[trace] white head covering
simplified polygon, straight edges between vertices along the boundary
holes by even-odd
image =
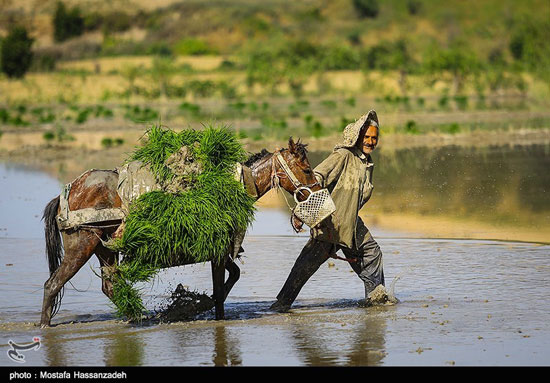
[[[368,113],[362,116],[356,121],[347,125],[343,132],[343,141],[337,145],[336,145],[334,149],[347,148],[354,147],[356,144],[362,130],[363,126],[375,126],[379,129],[379,124],[376,112],[374,110],[370,110]]]

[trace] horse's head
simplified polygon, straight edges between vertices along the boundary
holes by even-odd
[[[292,209],[291,221],[294,229],[300,231],[302,223],[307,223],[310,227],[314,227],[333,212],[336,209],[327,189],[322,189],[313,172],[307,156],[306,144],[296,142],[290,137],[288,143],[288,148],[278,149],[273,153],[269,153],[265,149],[249,158],[245,165],[250,167],[258,197],[264,195],[269,189],[281,187],[294,196],[297,205]]]
[[[312,191],[316,191],[322,189],[315,177],[307,156],[307,144],[302,144],[299,139],[296,143],[290,136],[288,143],[288,149],[282,149],[273,154],[272,181],[275,180],[283,188],[291,194],[296,195],[297,199],[301,201],[305,199],[309,194],[308,190],[302,188],[308,188]]]

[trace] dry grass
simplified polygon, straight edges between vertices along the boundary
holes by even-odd
[[[56,67],[60,70],[82,70],[91,72],[95,72],[97,65],[103,74],[115,71],[120,71],[122,67],[128,66],[141,67],[145,69],[150,69],[154,60],[154,56],[119,56],[115,57],[104,57],[96,59],[79,60],[62,62]],[[220,65],[224,58],[220,56],[178,56],[173,63],[175,66],[188,65],[193,69],[199,71],[211,71],[217,69]]]

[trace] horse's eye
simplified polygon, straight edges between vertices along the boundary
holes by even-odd
[[[305,168],[304,173],[309,175],[310,174],[312,173],[311,169],[306,169]]]

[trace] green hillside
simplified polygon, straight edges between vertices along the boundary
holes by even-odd
[[[53,22],[57,1],[31,2],[25,7],[25,1],[17,2],[8,0],[2,3],[3,10],[0,24],[5,33],[15,24],[24,23],[37,40],[36,50],[50,53],[54,50],[56,58],[79,58],[110,55],[174,54],[180,55],[217,54],[243,57],[245,53],[258,48],[278,47],[288,42],[302,42],[305,49],[334,50],[331,65],[335,67],[356,67],[360,65],[399,66],[395,63],[360,63],[361,60],[378,61],[380,56],[368,54],[380,52],[383,57],[399,42],[406,50],[406,58],[421,64],[436,51],[456,48],[483,63],[519,63],[535,70],[534,66],[547,64],[549,49],[545,41],[550,35],[550,3],[546,0],[485,0],[481,1],[463,0],[438,1],[434,0],[318,0],[298,1],[269,0],[263,1],[241,0],[230,1],[214,0],[160,1],[157,7],[141,0],[102,2],[87,0],[65,1],[68,13],[76,7],[82,19],[82,35],[76,38],[80,43],[80,50],[68,41],[55,43]],[[375,11],[366,16],[357,3],[364,3]]]

